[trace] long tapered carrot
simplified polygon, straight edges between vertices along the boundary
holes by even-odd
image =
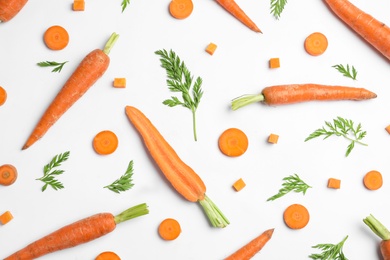
[[[6,22],[10,20],[18,14],[28,1],[29,0],[0,0],[0,22]]]
[[[248,260],[250,259],[260,251],[271,238],[273,234],[274,230],[275,229],[270,229],[265,231],[261,234],[239,249],[231,255],[224,259],[227,260]]]
[[[138,109],[132,106],[126,106],[125,110],[127,117],[142,137],[143,141],[151,156],[159,167],[162,172],[177,192],[190,202],[199,202],[203,208],[213,227],[225,227],[230,223],[225,216],[206,194],[206,186],[198,174],[196,174],[194,170],[182,161],[175,151],[169,144],[146,116]]]
[[[248,16],[240,7],[234,0],[216,0],[221,6],[245,25],[252,30],[256,32],[260,32],[261,34],[261,31],[257,26]]]
[[[381,53],[388,59],[390,60],[390,28],[383,23],[379,21],[369,14],[363,11],[357,7],[347,0],[323,0],[329,7],[341,20],[358,34]]]
[[[148,205],[144,203],[132,207],[115,216],[110,213],[102,213],[96,214],[65,226],[57,230],[50,234],[39,239],[7,257],[3,260],[21,260],[34,259],[53,252],[77,246],[81,244],[86,243],[105,235],[115,230],[117,224],[149,213],[147,206]]]
[[[376,94],[363,88],[358,88],[343,86],[335,86],[316,84],[289,84],[287,85],[277,85],[264,88],[260,94],[246,95],[241,96],[232,100],[232,109],[235,110],[252,103],[261,102],[271,106],[278,105],[282,105],[312,101],[325,101],[348,100],[364,100],[376,98]]]
[[[96,49],[89,53],[81,62],[73,73],[66,82],[62,88],[46,110],[26,142],[22,149],[26,149],[43,137],[48,130],[78,99],[82,97],[91,86],[104,74],[108,67],[110,62],[110,59],[108,55],[111,49],[120,35],[113,33],[107,42],[103,50],[99,49]]]

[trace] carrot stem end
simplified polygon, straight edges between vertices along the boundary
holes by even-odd
[[[390,231],[378,220],[372,215],[370,214],[369,216],[363,219],[363,222],[378,236],[383,240],[390,240]]]
[[[201,205],[212,225],[214,227],[224,228],[225,227],[230,223],[229,221],[222,212],[214,203],[210,198],[205,195],[205,196],[203,200],[198,200]]]
[[[110,52],[112,48],[118,39],[119,38],[119,34],[118,34],[114,32],[115,33],[112,33],[105,46],[104,47],[103,52],[108,55]]]
[[[145,215],[149,213],[148,207],[146,203],[142,203],[142,204],[137,205],[130,208],[122,212],[114,217],[114,220],[116,224],[138,217]]]
[[[265,98],[263,94],[249,94],[247,95],[243,95],[232,100],[231,104],[232,110],[236,110],[247,105],[258,102],[262,102],[266,99]]]

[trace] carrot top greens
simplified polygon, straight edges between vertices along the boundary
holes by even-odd
[[[57,73],[61,72],[61,71],[63,67],[68,61],[62,62],[48,61],[45,61],[37,63],[38,66],[43,67],[53,67],[55,68],[51,71],[54,72],[59,72]]]
[[[344,244],[348,237],[347,235],[342,241],[337,244],[318,244],[312,247],[315,248],[319,249],[323,252],[320,254],[313,254],[309,255],[309,258],[314,259],[325,260],[329,259],[330,260],[348,260],[344,254],[343,252],[343,248]]]
[[[271,14],[277,19],[279,19],[283,10],[284,10],[285,5],[287,4],[287,0],[271,0]]]
[[[122,5],[122,12],[124,12],[124,11],[130,3],[130,0],[122,0],[121,7]]]
[[[134,185],[132,182],[133,170],[133,161],[132,159],[128,165],[126,172],[119,178],[109,185],[108,185],[103,188],[107,188],[112,191],[118,193],[131,189]]]
[[[350,78],[354,80],[356,80],[357,75],[357,71],[353,65],[350,69],[349,63],[345,66],[341,64],[336,64],[338,65],[331,66],[334,68],[344,75],[346,77]]]
[[[297,174],[294,174],[283,178],[284,183],[281,185],[283,186],[279,191],[278,193],[267,199],[267,201],[272,201],[283,196],[292,191],[297,192],[297,193],[302,192],[305,196],[306,190],[312,187],[310,186],[303,181]]]
[[[70,152],[68,150],[67,152],[59,154],[54,156],[49,164],[45,165],[43,171],[44,171],[44,175],[40,178],[36,179],[41,181],[45,183],[45,184],[42,188],[42,192],[45,191],[48,186],[51,186],[54,190],[58,190],[64,188],[63,184],[59,181],[55,179],[55,177],[64,173],[64,170],[53,169],[60,166],[61,164],[67,160],[68,160]]]

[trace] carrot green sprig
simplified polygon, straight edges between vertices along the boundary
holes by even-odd
[[[284,10],[285,5],[287,4],[287,0],[271,0],[271,14],[277,19],[279,19],[283,10]]]
[[[343,252],[343,248],[344,244],[348,237],[347,235],[342,241],[337,244],[318,244],[312,247],[315,248],[319,249],[323,252],[320,254],[313,254],[309,255],[309,258],[317,260],[348,260],[344,254]]]
[[[43,171],[44,171],[44,175],[40,178],[36,179],[41,181],[45,183],[45,184],[42,188],[42,192],[45,191],[48,186],[51,186],[54,190],[58,190],[64,188],[63,184],[59,181],[55,179],[55,177],[64,173],[64,170],[53,169],[60,166],[61,164],[67,160],[68,160],[70,152],[68,150],[67,152],[59,154],[54,156],[49,164],[45,165]]]
[[[108,185],[103,188],[107,188],[112,191],[118,193],[131,189],[134,185],[132,182],[133,170],[133,161],[132,159],[128,165],[126,172],[119,178],[109,185]]]
[[[43,67],[53,67],[55,68],[51,71],[54,72],[59,72],[57,73],[61,72],[61,71],[63,67],[68,61],[62,62],[48,61],[45,61],[37,63],[38,66]]]
[[[122,5],[122,12],[124,12],[124,11],[130,3],[130,0],[122,0],[121,7]]]
[[[179,105],[187,108],[191,110],[192,114],[193,122],[193,132],[195,141],[197,141],[196,126],[196,111],[200,102],[203,92],[201,87],[202,83],[202,78],[197,77],[194,83],[193,81],[193,77],[191,73],[187,68],[185,64],[174,51],[170,50],[169,52],[164,49],[154,52],[160,56],[161,67],[163,67],[166,71],[168,80],[166,80],[168,87],[171,92],[182,92],[182,100],[175,96],[170,97],[172,98],[164,101],[163,104],[167,105],[170,107],[178,106]]]
[[[355,146],[355,142],[362,145],[367,146],[367,144],[360,141],[366,136],[366,131],[363,131],[360,122],[355,129],[354,121],[346,119],[340,117],[336,117],[338,118],[333,120],[333,124],[330,122],[324,122],[328,128],[323,127],[316,130],[308,136],[305,140],[305,142],[312,139],[320,136],[324,136],[323,140],[333,135],[337,136],[341,136],[350,141],[350,143],[347,148],[346,155],[347,157]]]
[[[283,196],[292,191],[298,193],[302,192],[304,196],[306,193],[307,189],[311,188],[311,186],[310,186],[303,181],[297,174],[294,174],[283,178],[284,184],[283,182],[282,187],[277,194],[274,195],[267,199],[267,201],[272,201],[277,199]]]
[[[357,75],[357,71],[354,66],[350,67],[348,63],[346,66],[345,66],[341,64],[336,64],[338,65],[331,66],[334,68],[344,75],[346,77],[350,78],[354,80],[356,80]]]

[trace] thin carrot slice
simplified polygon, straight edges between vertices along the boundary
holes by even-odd
[[[371,190],[377,190],[382,187],[383,183],[383,180],[382,175],[379,171],[373,170],[366,173],[363,179],[364,186],[368,189]]]
[[[13,165],[9,164],[5,164],[1,166],[0,167],[0,185],[8,186],[12,184],[16,181],[18,175],[17,170]]]
[[[219,147],[222,153],[226,155],[231,157],[235,157],[240,156],[245,153],[248,147],[248,139],[245,133],[241,130],[237,128],[230,128],[226,130],[220,135],[218,142],[219,146]]]
[[[286,208],[284,212],[283,217],[285,223],[289,228],[294,229],[301,229],[305,227],[308,223],[310,219],[310,216],[308,211],[306,207],[300,204],[293,204]]]
[[[305,39],[304,46],[304,47],[307,53],[313,56],[317,56],[323,54],[326,50],[328,46],[328,42],[327,37],[323,34],[319,32],[315,32],[311,34]]]
[[[7,98],[7,94],[6,90],[2,87],[0,85],[0,106],[4,104],[6,102]]]
[[[8,211],[4,212],[1,216],[0,214],[0,223],[3,225],[7,224],[9,222],[13,219],[13,216],[10,211]]]
[[[58,25],[55,25],[50,27],[45,31],[44,36],[44,41],[47,47],[52,50],[61,50],[65,48],[68,45],[69,41],[69,35],[66,29]]]
[[[121,260],[121,258],[115,253],[111,251],[106,251],[101,253],[94,259],[97,260]]]
[[[111,131],[107,130],[105,130],[100,132],[94,137],[93,142],[93,147],[96,152],[101,155],[106,155],[111,154],[117,149],[118,145],[118,139],[115,133]]]
[[[189,17],[192,12],[194,7],[193,4],[192,0],[172,0],[169,5],[169,11],[172,16],[177,19],[184,19],[188,17]]]
[[[165,240],[173,240],[177,238],[180,235],[181,231],[181,227],[178,221],[174,219],[170,218],[167,218],[161,222],[158,228],[158,232],[162,239],[163,238]]]

